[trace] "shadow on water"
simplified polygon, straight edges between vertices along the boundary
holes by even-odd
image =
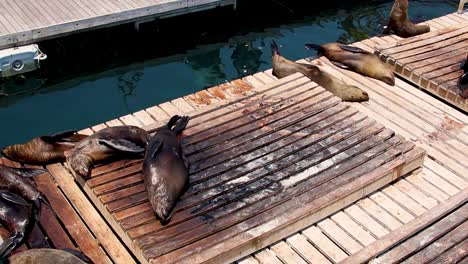
[[[236,12],[229,7],[146,23],[137,32],[132,24],[82,33],[40,43],[41,48],[48,56],[41,70],[28,75],[22,83],[10,79],[0,84],[1,91],[11,96],[0,96],[0,113],[3,129],[0,138],[0,146],[23,141],[34,136],[67,129],[80,129],[212,86],[271,68],[269,43],[275,38],[282,46],[282,54],[294,60],[312,55],[303,49],[303,44],[307,42],[324,43],[334,41],[349,43],[379,34],[394,1],[362,1],[358,0],[342,1],[306,1],[266,0],[254,1],[240,0]],[[421,21],[455,11],[457,0],[427,1],[410,1],[410,17]]]

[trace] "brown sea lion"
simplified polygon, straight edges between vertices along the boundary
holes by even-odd
[[[171,118],[165,127],[161,128],[153,137],[149,143],[146,151],[143,166],[143,172],[144,180],[149,200],[156,216],[164,226],[171,217],[176,202],[188,185],[188,165],[183,156],[179,136],[185,128],[189,120],[187,116],[181,117],[176,115]]]
[[[60,250],[56,249],[44,248],[39,249],[30,249],[11,256],[8,258],[9,264],[73,264],[88,264],[93,262],[80,252],[68,249]]]
[[[314,49],[318,51],[319,55],[322,55],[329,59],[332,63],[341,68],[350,70],[381,81],[393,86],[395,83],[395,78],[391,66],[381,61],[378,56],[369,52],[359,48],[338,43],[329,43],[324,45],[306,44],[306,49]]]
[[[85,179],[88,179],[90,175],[90,171],[94,164],[102,162],[114,157],[129,155],[142,155],[149,139],[148,133],[144,130],[135,126],[116,126],[103,129],[77,143],[74,148],[66,153],[67,159],[67,166],[73,175],[79,175]]]
[[[5,190],[0,190],[0,224],[10,232],[10,236],[6,239],[3,242],[0,246],[0,260],[4,258],[15,249],[21,245],[32,230],[34,223],[32,212],[32,205],[18,195]]]
[[[319,67],[312,65],[293,62],[281,56],[277,44],[273,41],[271,45],[272,55],[273,74],[280,79],[298,72],[303,74],[338,97],[345,101],[357,102],[366,101],[369,99],[368,94],[364,91],[357,87],[347,84],[333,76],[319,69]]]
[[[86,137],[86,135],[77,134],[76,131],[66,131],[48,136],[43,136],[35,138],[24,144],[17,144],[5,147],[1,151],[2,154],[10,160],[26,164],[33,164],[40,165],[64,161],[65,157],[64,152],[74,147],[75,143]]]
[[[463,63],[462,61],[461,67],[464,71],[464,72],[460,78],[459,83],[460,95],[465,98],[468,98],[468,56],[467,54],[467,58]]]
[[[33,177],[41,174],[47,172],[41,169],[19,168],[8,167],[0,164],[0,190],[5,190],[13,192],[19,195],[24,199],[28,201],[33,203],[33,210],[36,222],[39,222],[39,216],[41,205],[41,203],[45,203],[51,210],[53,212],[52,208],[45,195],[41,193],[33,183],[24,177]]]
[[[395,34],[398,36],[405,38],[422,34],[430,31],[430,27],[427,25],[416,25],[409,20],[408,15],[408,0],[395,0],[394,4],[391,10],[390,15],[389,21],[383,32],[385,34]]]

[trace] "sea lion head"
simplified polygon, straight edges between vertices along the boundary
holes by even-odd
[[[355,86],[349,85],[347,85],[347,89],[343,89],[345,90],[339,94],[342,96],[338,96],[344,101],[353,102],[357,102],[368,101],[369,97],[368,93],[361,89]]]
[[[382,70],[380,74],[381,77],[379,79],[387,84],[391,86],[394,86],[395,84],[395,79],[393,71],[391,69],[385,68],[387,69]]]
[[[88,179],[90,176],[90,172],[93,165],[93,161],[91,157],[87,155],[80,153],[74,153],[74,154],[68,157],[67,160],[69,167],[75,173],[79,175],[85,179]]]

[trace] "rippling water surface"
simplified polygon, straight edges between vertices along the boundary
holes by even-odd
[[[274,38],[282,47],[282,54],[291,59],[299,59],[312,55],[302,48],[305,42],[325,43],[337,41],[347,43],[353,42],[379,34],[394,1],[340,1],[336,0],[322,1],[303,1],[271,0],[254,1],[240,0],[236,13],[228,8],[157,21],[143,25],[138,33],[131,25],[89,32],[40,43],[41,48],[49,57],[41,71],[30,75],[24,83],[16,83],[11,80],[0,84],[3,92],[10,96],[0,96],[0,146],[25,141],[32,137],[68,129],[82,129],[184,95],[237,78],[271,68],[270,42]],[[456,11],[458,0],[428,0],[423,1],[410,1],[410,17],[416,21],[422,21]]]

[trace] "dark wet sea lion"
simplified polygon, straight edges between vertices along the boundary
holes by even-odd
[[[10,232],[10,236],[6,239],[3,242],[0,246],[0,260],[5,258],[6,256],[23,243],[27,235],[31,232],[34,225],[34,222],[32,214],[32,205],[18,195],[8,191],[0,190],[0,224]]]
[[[51,207],[45,195],[40,192],[32,182],[24,178],[27,177],[32,177],[47,172],[41,169],[19,168],[14,168],[0,165],[0,190],[4,190],[13,192],[19,195],[24,199],[33,203],[33,210],[36,221],[39,222],[39,215],[41,206],[41,202],[44,203],[51,208],[51,211],[54,212]]]
[[[117,126],[103,129],[77,143],[73,149],[66,153],[67,159],[67,167],[73,174],[77,174],[86,179],[90,177],[90,171],[94,164],[102,162],[114,157],[123,156],[142,155],[149,139],[148,133],[144,130],[135,126]]]
[[[271,45],[272,53],[273,74],[280,79],[298,72],[303,74],[332,93],[340,98],[344,101],[358,102],[363,101],[367,101],[369,98],[367,93],[359,88],[351,85],[348,85],[335,77],[319,69],[319,67],[312,65],[293,62],[281,56],[277,44],[273,41]]]
[[[74,251],[67,249],[62,250],[46,248],[42,248],[40,249],[30,249],[19,253],[12,256],[8,258],[9,264],[56,264],[81,264],[92,263],[92,261],[80,252]]]
[[[176,115],[171,118],[165,127],[161,128],[153,137],[150,141],[147,148],[143,164],[143,169],[144,181],[150,203],[157,218],[164,224],[170,219],[172,212],[177,200],[185,190],[188,184],[188,175],[189,177],[188,165],[183,157],[179,136],[185,128],[189,120],[189,117],[181,117]]]
[[[323,45],[309,44],[305,45],[307,49],[314,49],[318,51],[319,55],[322,55],[326,57],[338,67],[351,70],[364,75],[384,82],[393,86],[395,83],[395,78],[391,66],[380,60],[378,56],[369,52],[356,47],[346,45],[338,43],[328,43]]]
[[[467,58],[463,63],[462,61],[461,67],[464,71],[464,72],[460,78],[459,83],[460,95],[465,98],[468,98],[468,56],[467,54]]]
[[[398,36],[405,38],[422,34],[430,31],[430,27],[427,25],[416,25],[409,20],[408,15],[408,0],[395,0],[395,1],[390,13],[389,21],[383,33],[386,34],[390,34],[394,33]]]
[[[26,164],[34,164],[39,165],[60,162],[65,160],[64,152],[74,147],[75,143],[86,137],[86,135],[77,134],[76,131],[66,131],[48,136],[43,136],[35,138],[24,144],[19,144],[8,146],[2,149],[1,153],[10,160]]]

